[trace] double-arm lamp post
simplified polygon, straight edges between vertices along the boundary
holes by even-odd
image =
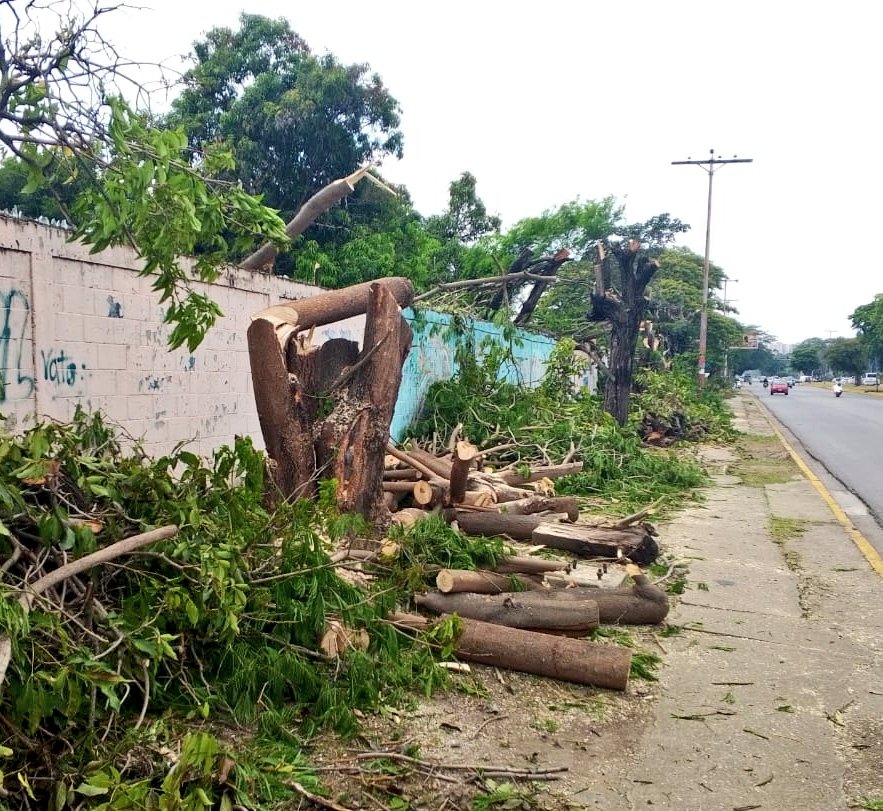
[[[707,341],[710,243],[710,228],[711,220],[713,176],[717,168],[723,165],[735,163],[751,163],[754,159],[734,157],[729,159],[715,158],[714,149],[710,149],[710,158],[703,160],[672,161],[672,165],[696,165],[703,169],[708,175],[708,191],[705,248],[703,268],[703,280],[702,303],[700,319],[698,371],[698,384],[703,387],[705,380],[705,369]]]

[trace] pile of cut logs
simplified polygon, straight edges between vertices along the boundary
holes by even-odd
[[[532,468],[526,475],[511,470],[497,473],[477,470],[483,454],[470,442],[456,441],[450,454],[439,456],[417,447],[404,450],[388,445],[383,490],[394,522],[408,525],[435,509],[467,536],[501,536],[599,561],[594,578],[574,575],[572,562],[521,555],[506,557],[491,571],[440,570],[436,577],[436,591],[416,596],[416,606],[434,615],[458,615],[464,625],[455,650],[457,658],[585,684],[624,690],[628,679],[632,655],[628,648],[579,640],[602,623],[639,625],[661,623],[668,611],[667,595],[649,581],[634,562],[651,563],[658,554],[654,528],[644,520],[651,508],[610,524],[580,522],[576,498],[552,496],[552,479],[581,470],[581,463]],[[625,565],[635,584],[625,588],[603,588],[606,572],[618,563]],[[392,620],[408,628],[427,628],[430,620],[416,614],[395,614]]]
[[[492,537],[500,536],[562,550],[580,557],[627,559],[640,564],[653,563],[659,552],[652,526],[644,521],[649,509],[609,524],[579,522],[579,508],[575,496],[553,496],[553,479],[581,471],[582,462],[531,467],[527,474],[513,470],[491,472],[478,470],[482,457],[481,451],[468,441],[455,441],[451,453],[441,457],[420,448],[402,450],[388,444],[383,481],[385,504],[393,512],[392,521],[408,525],[430,510],[440,510],[449,523],[455,523],[465,535]],[[398,509],[408,499],[410,507]]]

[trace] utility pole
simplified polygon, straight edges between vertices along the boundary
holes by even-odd
[[[723,165],[735,163],[751,163],[754,159],[733,157],[729,159],[716,158],[712,148],[709,159],[699,160],[673,161],[671,165],[697,165],[708,174],[708,192],[705,249],[703,268],[703,290],[700,320],[698,371],[698,383],[700,387],[704,385],[705,379],[705,368],[707,340],[709,276],[710,231],[712,204],[712,192],[713,176],[717,168]]]

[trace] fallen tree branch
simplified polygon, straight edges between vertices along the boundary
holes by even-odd
[[[144,546],[173,537],[179,531],[176,525],[169,525],[124,539],[64,565],[26,586],[18,601],[25,613],[30,612],[35,598],[48,589],[70,577],[74,576],[93,567],[130,553]],[[12,656],[12,640],[7,634],[0,637],[0,686],[2,686]]]
[[[527,271],[502,276],[482,277],[483,278],[461,280],[454,282],[441,283],[414,298],[414,302],[420,301],[442,292],[500,285],[521,281],[539,281],[549,284],[554,283],[556,280],[547,276]]]

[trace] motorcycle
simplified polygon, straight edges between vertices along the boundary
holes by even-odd
[[[763,382],[763,386],[765,390],[768,386],[769,385],[768,380],[764,379]]]
[[[843,390],[841,386],[837,383],[833,388],[835,398],[839,398],[841,395]]]

